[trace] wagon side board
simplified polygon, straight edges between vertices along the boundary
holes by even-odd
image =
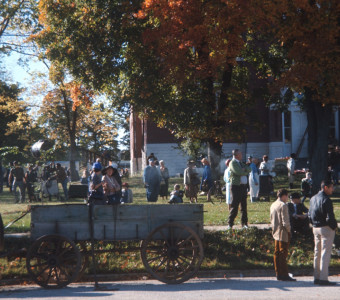
[[[149,204],[147,205],[102,205],[94,206],[93,211],[94,237],[97,240],[138,240],[145,239],[153,230],[159,226],[169,222],[177,222],[192,228],[203,239],[203,204],[183,204],[179,205],[157,204]],[[89,211],[89,206],[82,204],[66,204],[60,205],[32,206],[31,221],[31,238],[36,239],[41,236],[49,234],[60,234],[76,241],[91,240],[90,232]],[[161,232],[158,238],[162,239],[169,236],[171,232]]]

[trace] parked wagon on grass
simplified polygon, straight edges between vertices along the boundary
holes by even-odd
[[[79,274],[84,268],[84,257],[91,254],[94,265],[95,283],[97,284],[94,254],[102,252],[95,248],[95,244],[100,241],[141,241],[140,246],[141,257],[146,270],[155,278],[165,283],[172,284],[181,283],[191,278],[198,271],[203,259],[203,247],[201,239],[203,238],[203,204],[164,205],[160,204],[142,205],[119,205],[109,206],[103,205],[91,206],[83,204],[67,204],[63,205],[31,206],[31,238],[33,242],[27,253],[26,260],[28,273],[35,282],[45,288],[61,288],[76,280]],[[91,242],[91,251],[82,248],[82,242]]]

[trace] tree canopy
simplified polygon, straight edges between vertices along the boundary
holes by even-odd
[[[156,122],[181,137],[199,138],[208,142],[219,155],[222,141],[232,138],[242,141],[248,117],[247,110],[257,102],[248,82],[258,77],[267,83],[271,81],[272,103],[282,103],[281,90],[288,87],[294,92],[301,93],[301,104],[306,110],[308,116],[310,155],[314,171],[317,159],[322,162],[322,177],[325,173],[328,136],[327,128],[332,105],[339,102],[339,86],[337,82],[339,75],[339,1],[288,0],[278,1],[214,0],[210,1],[180,0],[175,1],[151,0],[128,2],[116,1],[63,0],[55,1],[39,1],[40,21],[45,28],[32,38],[45,50],[45,55],[52,61],[69,70],[76,80],[96,90],[108,93],[119,107],[132,105],[134,110]],[[317,149],[312,147],[314,142],[321,146]]]
[[[325,0],[317,1],[296,1],[284,0],[273,6],[264,6],[263,15],[259,15],[259,29],[267,34],[266,39],[269,54],[264,61],[269,67],[268,73],[275,79],[272,85],[272,94],[280,94],[281,88],[289,88],[302,95],[296,99],[306,112],[308,121],[308,135],[309,157],[315,185],[315,190],[319,188],[321,180],[326,178],[327,168],[327,156],[329,140],[329,130],[333,112],[333,105],[340,106],[340,88],[338,83],[340,74],[340,1]],[[265,18],[268,22],[262,22],[260,18]],[[272,101],[277,104],[277,99]]]
[[[208,145],[214,145],[216,154],[220,157],[222,141],[231,138],[242,140],[247,119],[246,108],[252,104],[248,88],[249,70],[240,60],[246,41],[244,35],[252,25],[251,17],[257,10],[246,1],[145,1],[141,7],[138,2],[130,3],[111,1],[99,1],[94,4],[84,0],[75,2],[64,0],[59,2],[45,1],[40,4],[40,19],[44,26],[43,30],[33,38],[43,47],[48,58],[59,63],[68,68],[73,76],[94,88],[107,91],[117,103],[123,105],[127,103],[133,106],[134,110],[155,121],[161,126],[168,128],[179,136],[197,138],[208,141]]]

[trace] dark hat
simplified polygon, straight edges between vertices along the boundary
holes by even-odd
[[[295,192],[293,193],[291,193],[289,198],[292,199],[300,199],[300,197],[301,197],[299,193]]]
[[[111,165],[110,165],[106,167],[102,170],[102,174],[105,175],[106,175],[108,169],[111,168],[113,171],[118,169],[115,168]]]

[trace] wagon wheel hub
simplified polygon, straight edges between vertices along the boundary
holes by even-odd
[[[59,260],[57,256],[52,255],[52,257],[51,255],[48,259],[48,265],[51,267],[55,267],[59,265]]]
[[[170,259],[173,260],[177,259],[179,256],[179,251],[178,247],[174,246],[170,246],[167,251],[167,254]]]

